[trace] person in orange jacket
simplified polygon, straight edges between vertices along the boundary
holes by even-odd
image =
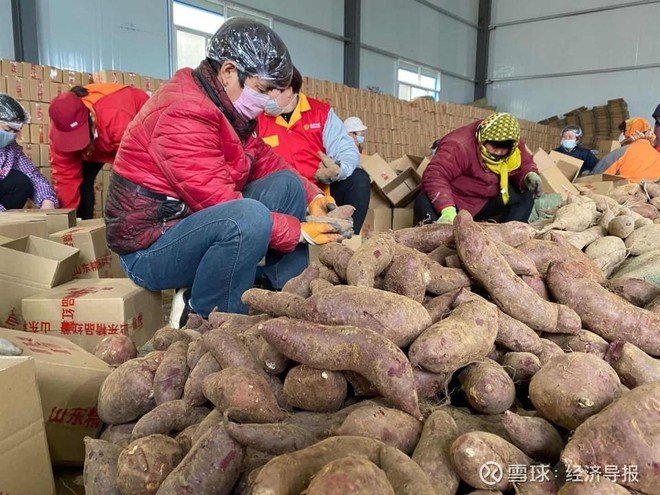
[[[94,209],[94,180],[105,163],[113,163],[123,135],[128,125],[149,98],[145,92],[131,86],[106,83],[96,83],[83,86],[77,86],[53,99],[49,108],[50,122],[50,159],[54,186],[62,208],[76,208],[79,218],[86,219],[92,218]]]
[[[625,152],[604,172],[611,175],[618,175],[636,183],[642,180],[655,180],[660,179],[660,153],[654,147],[656,136],[653,129],[649,124],[647,120],[639,117],[635,117],[625,121],[625,129],[624,134],[625,138],[631,140],[631,144],[627,146]]]

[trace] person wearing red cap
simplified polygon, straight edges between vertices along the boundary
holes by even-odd
[[[123,135],[128,125],[148,99],[148,95],[142,90],[129,86],[117,84],[96,83],[83,86],[77,86],[53,99],[49,108],[50,122],[50,159],[54,186],[62,208],[76,208],[80,218],[89,219],[93,217],[94,203],[94,180],[105,163],[113,163]]]

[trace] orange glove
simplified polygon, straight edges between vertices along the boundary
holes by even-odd
[[[337,233],[337,227],[330,224],[317,222],[303,222],[301,225],[301,237],[310,244],[317,245],[321,245],[333,242],[340,242],[344,239],[341,234]]]
[[[328,195],[324,196],[318,195],[309,203],[308,208],[308,212],[310,216],[324,216],[337,207],[335,201],[332,197]]]

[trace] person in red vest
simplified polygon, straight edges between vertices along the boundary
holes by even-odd
[[[76,208],[79,217],[83,219],[92,219],[94,207],[94,180],[105,163],[113,163],[123,135],[128,125],[149,98],[145,92],[134,87],[117,84],[96,83],[83,86],[77,86],[53,99],[49,108],[50,122],[50,160],[54,185],[62,208]]]
[[[330,105],[319,100],[311,98],[301,92],[303,79],[299,71],[294,67],[291,85],[269,104],[264,113],[258,117],[258,133],[269,146],[286,161],[295,167],[300,174],[307,179],[316,181],[333,198],[337,205],[351,205],[355,207],[353,218],[354,233],[359,233],[367,213],[370,195],[370,179],[366,172],[360,168],[360,156],[359,151],[343,124]]]

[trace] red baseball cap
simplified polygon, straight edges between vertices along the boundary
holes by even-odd
[[[72,92],[64,92],[52,100],[49,109],[49,113],[52,131],[51,138],[55,147],[65,152],[72,152],[79,151],[87,147],[90,141],[89,115],[89,111],[80,98]]]

